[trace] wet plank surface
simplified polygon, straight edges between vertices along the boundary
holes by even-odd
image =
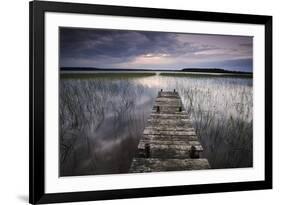
[[[207,159],[166,159],[156,158],[158,159],[152,158],[135,158],[132,163],[131,172],[135,173],[146,172],[153,172],[168,171],[172,171],[193,170],[198,170],[211,168],[210,167]]]
[[[200,158],[200,152],[204,151],[199,141],[194,128],[192,126],[192,122],[184,109],[180,96],[177,91],[170,91],[166,92],[160,91],[156,99],[150,116],[147,121],[146,126],[143,132],[143,136],[140,141],[138,147],[135,157],[132,162],[129,172],[135,173],[144,172],[191,170],[206,169],[210,168],[210,166],[207,159]]]

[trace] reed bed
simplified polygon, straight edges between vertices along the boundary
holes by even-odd
[[[197,75],[181,77],[156,75],[142,76],[120,76],[120,79],[115,73],[114,78],[106,77],[81,78],[77,76],[73,78],[62,78],[60,82],[59,121],[60,129],[60,175],[65,176],[126,173],[129,168],[148,117],[151,111],[154,99],[160,89],[169,90],[176,89],[180,94],[185,108],[193,122],[194,127],[204,149],[203,156],[209,160],[212,168],[229,168],[252,167],[253,119],[252,78],[226,77],[209,77]]]

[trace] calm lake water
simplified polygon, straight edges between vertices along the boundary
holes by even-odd
[[[172,76],[153,75],[148,73],[140,74],[117,74],[73,75],[61,76],[60,85],[60,100],[59,104],[60,118],[60,175],[65,176],[124,173],[128,172],[133,157],[155,99],[159,90],[178,90],[184,105],[192,120],[198,136],[204,149],[202,156],[208,159],[212,168],[229,168],[252,167],[253,104],[252,89],[252,78],[229,76],[192,75]]]

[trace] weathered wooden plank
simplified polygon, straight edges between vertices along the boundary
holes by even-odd
[[[158,97],[155,99],[155,102],[182,102],[180,97],[175,97],[173,98],[162,96]]]
[[[183,130],[184,132],[183,128],[186,129],[191,129],[195,130],[194,129],[191,125],[191,123],[184,123],[186,124],[182,127],[180,123],[164,123],[166,122],[152,123],[148,122],[146,125],[147,128],[150,129],[156,128],[154,129],[157,130],[168,130],[166,131],[170,130],[171,131],[176,130],[174,131],[179,130]]]
[[[180,110],[178,109],[181,108],[181,113],[184,109],[183,106],[179,104],[170,104],[162,105],[164,104],[155,103],[152,109],[153,110],[154,110],[158,109],[158,112],[160,108],[160,111],[171,109],[175,109],[175,111],[176,111]]]
[[[141,144],[152,144],[169,145],[182,145],[195,146],[199,145],[201,146],[200,142],[196,140],[190,141],[182,139],[180,140],[166,140],[165,138],[161,140],[149,139],[140,139],[142,140],[138,143]],[[203,149],[202,146],[201,148]]]
[[[147,122],[152,123],[157,123],[176,124],[187,123],[191,123],[191,120],[189,119],[161,119],[149,118],[147,121]]]
[[[154,104],[154,107],[158,106],[163,107],[171,106],[172,107],[182,107],[183,106],[181,102],[182,101],[176,102],[163,102],[165,101],[161,102],[157,102],[157,100]]]
[[[175,126],[167,125],[168,126],[162,125],[147,125],[143,133],[146,134],[148,133],[146,132],[155,131],[174,131],[179,132],[184,131],[182,132],[188,131],[188,132],[192,131],[195,132],[194,128],[191,127],[187,125],[183,126],[184,127],[179,126]]]
[[[152,111],[153,111],[157,113],[161,112],[162,113],[172,113],[179,112],[179,113],[183,111],[183,108],[182,107],[174,106],[163,106],[157,107],[158,106],[154,107],[153,107]]]
[[[179,96],[178,92],[176,91],[166,91],[162,92],[157,92],[164,95],[175,95]]]
[[[159,111],[164,114],[182,114],[182,112],[181,112],[177,109],[171,110],[163,109],[165,110],[161,109],[163,110]],[[152,109],[151,113],[153,114],[157,114],[160,112],[158,111],[156,110],[158,109]]]
[[[183,112],[179,112],[175,114],[173,113],[170,114],[166,113],[160,113],[158,112],[159,113],[155,112],[157,113],[154,112],[150,114],[149,118],[152,119],[189,119],[189,117],[185,111],[181,111]]]
[[[160,92],[158,93],[158,97],[173,97],[180,98],[178,92],[171,92],[167,91],[169,92]]]
[[[180,96],[179,98],[175,98],[163,97],[157,97],[155,100],[155,102],[181,102]]]
[[[182,106],[182,101],[180,99],[174,98],[170,98],[171,100],[161,100],[157,99],[154,103],[155,107],[157,104],[158,106],[167,105]],[[165,99],[169,99],[169,98],[165,98]]]
[[[196,145],[180,144],[158,144],[160,143],[155,144],[151,142],[149,143],[149,147],[151,151],[156,150],[169,150],[167,149],[178,150],[187,151],[191,150],[191,147],[194,146],[195,150],[198,151],[203,151],[203,149],[201,145]],[[138,146],[138,149],[145,149],[145,145],[148,144],[141,141],[140,142]]]
[[[186,124],[183,126],[179,126],[175,125],[175,126],[168,124],[167,125],[159,124],[161,125],[157,124],[150,124],[144,128],[148,130],[165,131],[187,131],[187,130],[191,131],[195,131],[194,128],[191,128],[190,124]]]
[[[192,122],[189,118],[181,117],[175,118],[177,117],[170,118],[172,117],[167,118],[163,117],[165,118],[157,117],[149,117],[147,120],[147,124],[152,123],[159,123],[168,124],[170,123],[174,125],[177,125],[178,123],[183,125],[184,124],[188,124],[191,128],[192,126]]]
[[[147,130],[145,129],[143,133],[143,134],[152,135],[171,135],[175,136],[186,135],[196,135],[195,131],[167,131],[163,130],[165,131],[159,130]]]
[[[165,159],[145,158],[135,158],[132,163],[131,167],[130,172],[136,173],[145,172],[150,172],[169,171],[173,171],[192,170],[208,169],[211,167],[210,166],[207,159]]]
[[[180,120],[178,121],[184,120],[192,122],[188,116],[188,115],[183,114],[185,115],[180,114],[182,115],[167,114],[161,113],[161,115],[160,115],[157,113],[151,113],[148,119],[146,119],[150,121],[153,120]]]
[[[160,120],[156,121],[148,121],[146,124],[147,127],[154,126],[154,127],[161,126],[174,127],[172,126],[177,127],[186,126],[190,128],[191,126],[192,128],[192,123],[190,121],[184,122],[186,121],[177,121],[171,120],[173,121],[167,121]]]
[[[154,125],[158,125],[162,124],[165,125],[178,126],[189,125],[187,126],[192,127],[192,121],[190,119],[186,118],[160,118],[156,117],[158,118],[149,118],[146,123],[147,126],[152,124]]]
[[[149,151],[149,158],[155,158],[172,159],[183,159],[190,158],[191,152],[190,154],[190,150],[186,150],[168,149],[153,149]],[[144,149],[138,149],[136,154],[135,157],[138,158],[148,158],[147,155],[147,151]]]
[[[169,114],[165,113],[158,113],[160,112],[156,113],[151,113],[151,115],[155,115],[170,116],[179,116],[183,115],[186,116],[187,115],[188,117],[188,113],[184,110],[182,112],[168,113]]]
[[[158,98],[162,98],[162,97],[176,99],[180,99],[178,95],[174,95],[162,93],[163,94],[158,95]]]
[[[162,125],[169,126],[167,125],[174,126],[185,126],[185,125],[189,127],[193,127],[192,121],[188,119],[184,118],[174,118],[170,119],[160,118],[149,118],[146,123],[146,126],[153,126]]]
[[[199,138],[195,135],[181,135],[177,136],[161,135],[143,135],[142,139],[145,140],[158,140],[156,141],[162,140],[179,141],[185,140],[190,141],[197,141],[198,139]]]
[[[155,101],[154,104],[156,106],[166,106],[170,105],[173,106],[171,105],[176,106],[181,106],[183,105],[181,100],[177,99],[173,99],[173,100],[166,101],[162,100],[164,101],[158,101],[160,100]]]
[[[174,123],[147,123],[146,126],[149,130],[151,128],[155,128],[159,130],[163,129],[161,130],[171,131],[176,130],[174,131],[178,130],[178,131],[182,130],[182,129],[179,123],[178,124]],[[191,123],[185,123],[184,127],[187,128],[192,128],[192,127]]]

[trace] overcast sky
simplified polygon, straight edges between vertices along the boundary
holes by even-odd
[[[194,68],[221,68],[231,70],[248,71],[252,71],[253,48],[252,41],[252,37],[242,36],[206,35],[192,34],[186,34],[139,31],[109,30],[93,29],[60,28],[60,67],[87,67],[110,68],[148,69],[171,69]]]

